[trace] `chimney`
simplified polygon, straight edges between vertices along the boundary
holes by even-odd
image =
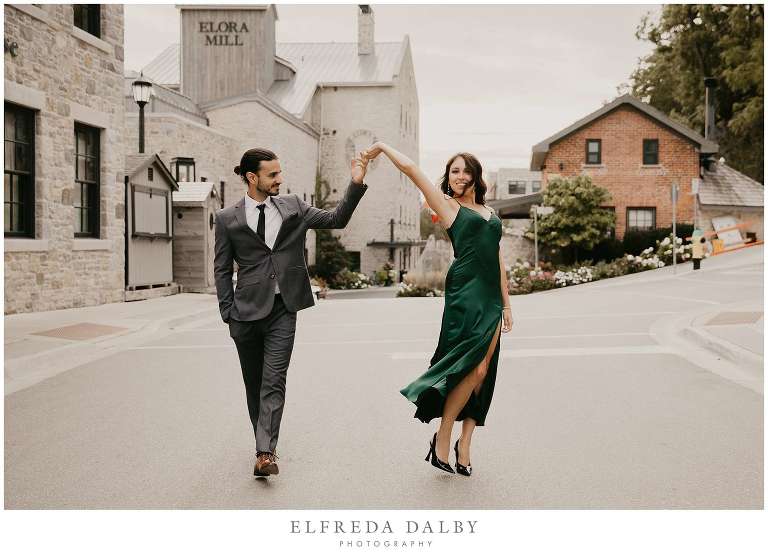
[[[374,14],[370,5],[359,5],[358,20],[358,55],[370,55],[374,54]]]
[[[717,79],[712,77],[708,77],[704,79],[705,89],[705,122],[704,135],[705,139],[715,142],[717,142],[715,122],[715,89],[717,85]]]

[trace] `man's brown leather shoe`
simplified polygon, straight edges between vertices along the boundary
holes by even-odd
[[[268,452],[257,452],[256,461],[254,467],[254,476],[262,476],[277,475],[279,472],[278,466],[276,462],[277,457],[274,453]]]

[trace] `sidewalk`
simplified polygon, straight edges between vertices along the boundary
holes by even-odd
[[[183,293],[175,295],[142,301],[125,302],[62,310],[6,315],[4,326],[5,396],[60,373],[115,353],[119,348],[137,343],[199,318],[208,319],[219,316],[216,295]]]

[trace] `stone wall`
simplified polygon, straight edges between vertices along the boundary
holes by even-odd
[[[73,5],[4,5],[5,39],[18,44],[18,56],[5,55],[5,100],[35,110],[35,239],[5,238],[5,313],[51,310],[120,301],[124,300],[124,244],[123,57],[123,6],[118,4],[101,5],[101,39],[73,26]],[[100,211],[98,239],[74,238],[75,211],[72,205],[74,182],[74,122],[80,122],[100,129]]]
[[[323,134],[321,144],[320,173],[332,188],[331,201],[340,199],[349,181],[350,159],[376,141],[386,142],[419,163],[418,136],[418,103],[409,48],[406,48],[403,64],[394,86],[327,87],[316,92],[323,97],[312,103],[313,107],[322,105]],[[347,227],[336,233],[348,251],[360,252],[362,273],[371,275],[389,259],[388,247],[374,247],[366,245],[371,241],[390,241],[390,220],[394,218],[394,240],[420,240],[419,224],[420,194],[418,188],[400,173],[383,154],[370,164],[366,181],[369,188]],[[399,269],[402,251],[397,251],[394,265]],[[411,264],[415,262],[416,252],[411,254]]]
[[[268,108],[258,101],[244,101],[208,110],[207,114],[211,128],[229,137],[234,146],[234,154],[227,164],[228,178],[226,204],[230,205],[243,196],[247,190],[247,186],[233,171],[234,166],[239,164],[242,154],[250,148],[261,147],[274,151],[280,160],[283,176],[283,185],[280,190],[280,194],[297,194],[309,204],[314,193],[315,180],[317,172],[318,142],[316,133],[294,118],[298,125],[288,120],[286,116]]]
[[[195,159],[196,180],[200,181],[201,177],[205,177],[208,182],[214,182],[220,193],[220,182],[225,181],[225,202],[230,205],[243,196],[245,186],[233,172],[233,168],[240,162],[239,142],[230,135],[207,126],[202,125],[174,113],[145,113],[145,152],[149,154],[156,152],[170,170],[171,159],[178,157],[190,157]],[[138,113],[125,113],[126,151],[133,153],[138,152]]]

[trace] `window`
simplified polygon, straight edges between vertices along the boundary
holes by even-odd
[[[532,193],[535,193],[540,191],[541,189],[541,181],[532,181]]]
[[[100,37],[100,5],[73,4],[74,14],[74,26],[75,26],[96,37]]]
[[[658,139],[643,139],[643,165],[657,165],[659,162],[659,146]]]
[[[347,252],[350,263],[349,267],[350,271],[358,272],[360,271],[361,253],[358,251],[349,251]]]
[[[640,231],[652,229],[656,227],[656,208],[627,208],[627,231]]]
[[[99,149],[99,129],[75,123],[75,180],[73,204],[75,210],[74,225],[74,237],[99,237],[99,174],[100,170]]]
[[[508,188],[508,194],[513,195],[518,195],[526,193],[526,181],[514,180],[507,180]]]
[[[601,139],[587,139],[586,142],[586,164],[601,164]]]
[[[171,171],[177,182],[195,182],[195,163],[194,158],[179,157],[177,158],[173,158],[171,162]]]
[[[21,107],[5,103],[4,162],[4,232],[6,237],[34,237],[34,112]]]

